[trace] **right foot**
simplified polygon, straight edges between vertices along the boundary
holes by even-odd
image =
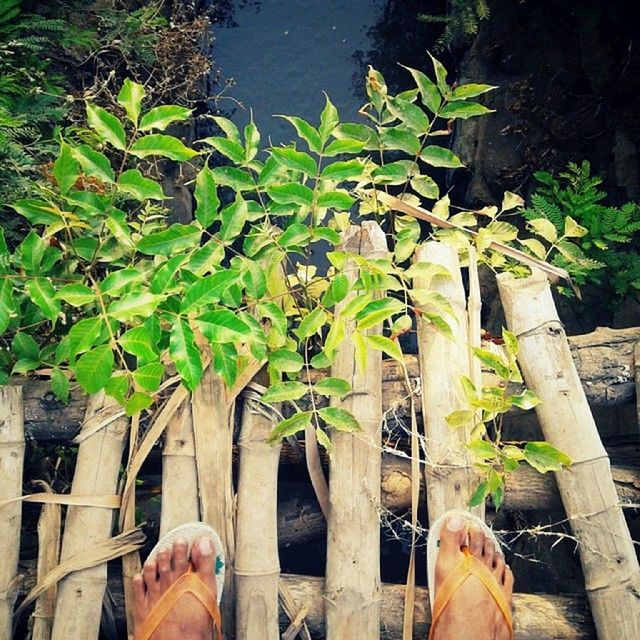
[[[460,640],[464,638],[474,638],[474,640],[511,640],[510,631],[501,612],[492,596],[482,582],[475,576],[471,575],[464,582],[451,599],[443,611],[432,636],[433,640]],[[507,603],[511,608],[514,579],[512,572],[506,564],[502,553],[480,528],[458,515],[453,515],[444,524],[440,533],[440,541],[435,573],[435,596],[437,597],[439,587],[464,557],[463,547],[467,547],[473,556],[485,565],[493,575],[504,595]]]
[[[215,596],[216,586],[214,567],[216,555],[212,542],[209,538],[203,538],[193,543],[190,556],[186,539],[177,539],[172,547],[159,552],[155,560],[149,560],[145,563],[142,573],[133,578],[134,612],[134,638],[136,638],[146,619],[162,596],[175,581],[187,572],[190,561],[195,573]],[[206,609],[194,595],[187,593],[181,597],[177,604],[165,617],[151,636],[151,640],[213,640],[213,622]]]

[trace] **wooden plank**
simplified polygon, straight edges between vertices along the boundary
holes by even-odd
[[[516,279],[508,273],[498,275],[497,279],[507,323],[519,340],[518,358],[526,384],[542,399],[536,410],[546,440],[572,458],[572,465],[556,474],[561,497],[574,534],[579,541],[579,548],[587,592],[598,634],[599,640],[637,640],[640,636],[640,568],[632,540],[620,507],[610,469],[609,459],[600,439],[569,349],[562,325],[558,317],[547,278],[537,270],[527,279]]]
[[[350,411],[362,426],[357,434],[331,429],[332,454],[330,464],[330,505],[328,521],[326,579],[326,640],[342,640],[357,631],[356,636],[362,640],[378,640],[380,624],[380,530],[378,512],[380,496],[382,394],[382,352],[368,348],[366,369],[361,371],[357,363],[354,344],[350,338],[354,331],[353,323],[347,323],[344,340],[339,344],[331,372],[332,376],[348,380],[352,391],[343,399],[332,399],[332,405]],[[386,255],[387,247],[384,233],[376,223],[364,222],[361,227],[351,226],[344,243],[344,250],[368,258]],[[360,275],[355,263],[350,261],[343,271],[352,285]],[[338,307],[343,308],[356,293],[349,295]],[[365,332],[372,335],[379,333],[379,326]]]
[[[239,443],[240,454],[237,501],[237,527],[235,568],[236,590],[236,640],[279,640],[278,613],[278,586],[280,571],[277,532],[277,486],[280,446],[268,444],[268,437],[279,418],[266,416],[266,409],[248,397],[244,402],[241,432]]]
[[[59,583],[52,634],[52,640],[95,640],[98,636],[103,599],[107,583],[107,565],[104,564],[70,574]],[[116,420],[87,438],[79,446],[71,493],[86,496],[115,495],[129,419],[123,417]],[[61,563],[77,553],[87,550],[111,537],[113,520],[113,510],[91,507],[68,507],[61,551]],[[101,393],[90,396],[85,417],[90,418],[102,412],[108,412],[115,402]]]
[[[0,502],[21,496],[25,445],[23,415],[22,389],[4,386],[0,386]],[[22,506],[19,501],[2,507],[0,514],[0,589],[0,640],[10,640],[12,636],[12,626],[13,608],[17,591],[17,578],[20,543]]]

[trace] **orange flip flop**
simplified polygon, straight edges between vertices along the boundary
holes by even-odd
[[[473,556],[467,547],[462,548],[464,556],[452,571],[448,575],[435,594],[435,569],[439,548],[440,533],[443,525],[451,516],[458,515],[481,528],[487,537],[493,541],[496,550],[500,550],[500,545],[490,528],[480,519],[467,512],[451,510],[445,513],[434,523],[429,532],[427,553],[428,562],[429,595],[431,604],[432,618],[429,639],[433,638],[437,623],[451,599],[470,576],[475,576],[484,586],[492,597],[499,609],[508,627],[511,640],[514,639],[513,619],[510,607],[500,586],[491,572],[483,563]]]
[[[217,587],[217,597],[193,570],[191,562],[187,572],[175,581],[160,598],[140,628],[135,633],[134,640],[149,640],[163,620],[185,594],[191,594],[203,605],[211,617],[214,624],[214,631],[216,640],[222,640],[221,625],[221,616],[219,606],[224,579],[224,557],[221,540],[215,530],[203,523],[191,523],[177,527],[166,534],[155,546],[149,555],[149,559],[154,559],[160,550],[171,547],[176,539],[183,538],[187,540],[190,552],[192,544],[198,539],[206,537],[211,539],[216,554],[215,569],[215,575]]]

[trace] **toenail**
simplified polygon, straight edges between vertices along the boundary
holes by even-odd
[[[464,519],[460,516],[452,516],[447,522],[447,528],[452,531],[459,531],[464,525]]]
[[[186,539],[181,537],[175,540],[175,545],[181,546],[185,546],[188,544]]]
[[[208,555],[212,553],[212,545],[211,540],[207,538],[202,538],[198,544],[200,552],[204,555]]]

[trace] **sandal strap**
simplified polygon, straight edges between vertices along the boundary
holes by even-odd
[[[470,576],[475,576],[484,586],[490,594],[501,612],[509,630],[511,639],[514,639],[513,621],[510,607],[504,594],[490,570],[479,560],[473,556],[466,546],[462,548],[464,556],[439,587],[435,596],[433,609],[431,626],[429,638],[433,637],[435,626],[452,598]]]
[[[203,605],[213,620],[216,640],[222,640],[221,627],[221,615],[216,596],[197,574],[193,572],[190,565],[188,571],[175,581],[160,598],[147,617],[140,629],[136,631],[135,640],[149,640],[163,620],[185,594],[191,594]]]

